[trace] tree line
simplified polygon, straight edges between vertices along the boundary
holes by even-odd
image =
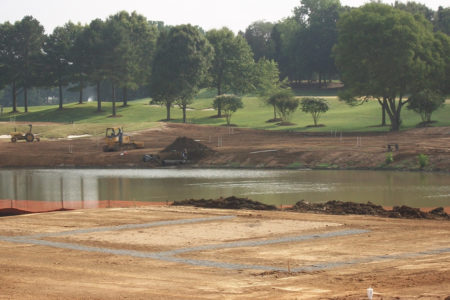
[[[345,87],[339,98],[353,104],[375,99],[381,104],[384,119],[389,116],[393,130],[397,130],[401,123],[400,113],[402,106],[414,100],[418,108],[431,107],[423,104],[431,99],[442,102],[442,94],[449,93],[450,71],[450,8],[440,7],[436,12],[421,4],[411,2],[394,4],[370,3],[358,8],[342,7],[339,0],[302,0],[290,16],[276,23],[258,21],[253,23],[243,32],[236,34],[226,28],[205,31],[193,25],[166,26],[161,22],[150,21],[138,13],[120,12],[104,20],[96,19],[86,26],[69,22],[46,35],[43,26],[30,15],[13,24],[6,22],[0,25],[0,89],[10,90],[12,111],[17,113],[17,94],[23,94],[24,111],[28,112],[28,92],[34,88],[58,88],[59,109],[63,109],[64,91],[77,92],[79,103],[83,103],[86,87],[94,87],[97,101],[97,111],[102,111],[102,100],[108,98],[113,104],[112,115],[116,114],[116,102],[119,98],[126,107],[131,93],[151,96],[153,102],[165,105],[169,120],[171,106],[178,105],[183,111],[183,119],[186,120],[186,109],[201,87],[211,87],[217,91],[217,95],[256,92],[274,108],[274,119],[277,119],[277,99],[286,99],[286,91],[307,82],[317,82],[320,87],[332,79],[341,79]],[[222,116],[221,102],[217,101],[218,118]]]

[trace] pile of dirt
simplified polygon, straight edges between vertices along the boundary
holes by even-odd
[[[174,142],[161,151],[161,153],[172,153],[175,155],[181,156],[183,152],[186,152],[187,158],[189,160],[198,160],[205,157],[215,151],[211,149],[205,145],[190,138],[184,137],[178,137]]]
[[[25,214],[29,214],[30,212],[18,209],[12,208],[3,208],[5,209],[0,209],[0,217],[8,216],[12,216]]]
[[[264,210],[277,210],[276,206],[265,204],[245,198],[240,198],[233,196],[227,198],[211,199],[203,199],[197,200],[193,199],[189,199],[181,201],[176,201],[171,205],[180,206],[190,206],[208,208],[233,209],[241,209]]]
[[[351,214],[374,215],[383,215],[387,212],[382,206],[376,205],[370,202],[366,204],[361,203],[349,202],[335,201],[335,200],[324,203],[311,203],[301,200],[294,205],[291,210],[302,212],[313,212],[335,214]]]
[[[382,206],[373,204],[374,203],[369,202],[365,204],[361,203],[337,201],[335,200],[324,203],[309,203],[303,200],[301,200],[294,205],[290,210],[301,212],[310,212],[342,215],[349,214],[368,215],[389,217],[394,218],[427,219],[445,219],[450,220],[450,216],[446,213],[442,207],[437,208],[427,213],[422,211],[419,209],[406,206],[396,206],[391,210],[384,209]]]

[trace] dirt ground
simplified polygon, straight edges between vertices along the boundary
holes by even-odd
[[[441,220],[414,220],[348,215],[337,216],[283,211],[226,210],[185,207],[154,206],[137,208],[91,209],[4,217],[0,218],[0,299],[367,299],[366,288],[374,288],[374,299],[446,299],[450,294],[450,222]],[[160,153],[178,137],[188,137],[213,149],[190,166],[213,167],[284,168],[288,167],[377,169],[384,167],[388,144],[398,144],[399,150],[393,152],[394,161],[388,168],[403,170],[418,170],[417,154],[425,154],[430,158],[426,170],[450,172],[450,127],[415,129],[399,133],[319,134],[277,132],[232,128],[162,123],[159,128],[133,133],[134,138],[145,143],[144,149],[104,153],[102,138],[47,140],[31,143],[12,143],[0,138],[0,168],[17,167],[153,167],[157,165],[142,160],[144,154]]]
[[[337,216],[275,211],[226,210],[185,207],[156,206],[136,208],[93,209],[4,217],[0,219],[0,299],[367,299],[366,291],[370,286],[374,291],[374,299],[446,299],[450,294],[450,221],[393,219],[367,216]]]
[[[450,172],[450,127],[421,128],[395,133],[343,133],[309,133],[279,132],[234,128],[204,126],[185,124],[162,123],[158,128],[134,133],[132,135],[135,140],[144,142],[144,149],[129,150],[124,153],[116,152],[105,153],[101,151],[103,144],[101,137],[91,138],[48,140],[31,143],[22,142],[12,143],[7,139],[0,139],[0,167],[155,167],[151,164],[142,160],[144,154],[157,154],[179,137],[188,136],[215,151],[195,162],[191,166],[270,168],[301,167],[312,168],[370,169],[387,168],[398,170],[419,170],[417,154],[426,154],[429,158],[429,163],[425,170]],[[394,162],[386,167],[385,163],[388,144],[398,145],[398,151],[393,151]]]

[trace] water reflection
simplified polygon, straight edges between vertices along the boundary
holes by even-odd
[[[292,204],[302,199],[312,202],[320,202],[332,200],[363,202],[369,201],[386,206],[403,205],[423,207],[450,206],[450,174],[440,174],[399,172],[350,171],[294,171],[272,170],[237,170],[199,169],[187,170],[165,169],[139,170],[88,170],[73,169],[69,170],[0,170],[0,199],[49,201],[60,202],[62,206],[69,201],[81,201],[85,207],[95,207],[95,203],[104,200],[146,201],[161,202],[180,200],[188,198],[214,198],[233,195],[252,199],[278,205]]]

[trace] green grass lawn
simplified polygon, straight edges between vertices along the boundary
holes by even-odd
[[[29,107],[29,113],[20,112],[14,115],[9,113],[10,108],[6,107],[0,121],[7,122],[0,124],[0,135],[9,133],[16,127],[13,120],[24,122],[61,122],[65,126],[51,126],[42,133],[45,137],[58,137],[67,134],[88,134],[99,135],[104,133],[104,129],[109,126],[123,126],[126,132],[153,127],[167,116],[165,107],[154,105],[149,105],[149,99],[129,101],[129,106],[121,108],[121,103],[117,103],[117,118],[111,118],[112,107],[110,102],[102,103],[103,112],[96,113],[97,103],[93,102],[82,104],[65,104],[63,110],[59,112],[57,105]],[[338,100],[336,96],[319,95],[326,98],[330,106],[329,111],[323,115],[319,122],[323,127],[309,127],[313,122],[311,115],[303,113],[299,108],[293,115],[291,121],[296,125],[286,126],[280,126],[274,123],[265,122],[273,117],[273,109],[255,96],[243,97],[244,108],[233,114],[231,122],[239,127],[273,130],[282,130],[316,132],[325,132],[336,131],[340,132],[359,131],[388,131],[390,127],[379,127],[381,120],[381,106],[376,102],[371,102],[358,106],[352,107]],[[200,93],[187,112],[188,123],[210,125],[226,125],[225,119],[212,118],[217,113],[211,109],[214,95],[211,91],[205,90]],[[450,104],[448,100],[443,108],[433,113],[434,126],[450,126]],[[402,112],[402,129],[413,128],[421,121],[419,115],[404,108]],[[182,110],[176,106],[171,109],[172,122],[182,123]],[[26,130],[25,126],[16,130]]]

